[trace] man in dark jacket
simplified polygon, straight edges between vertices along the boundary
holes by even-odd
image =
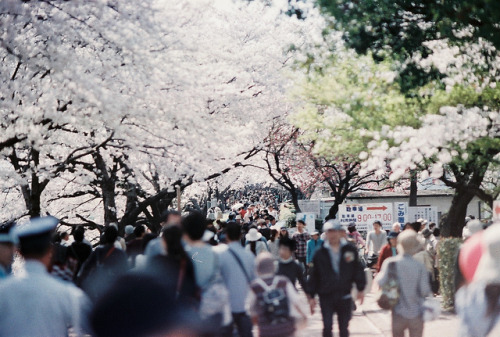
[[[340,337],[349,337],[348,325],[352,315],[352,307],[351,288],[353,283],[355,283],[359,292],[358,297],[362,304],[364,295],[363,293],[366,283],[366,278],[355,247],[347,243],[343,238],[345,231],[340,223],[334,220],[329,220],[324,224],[323,229],[326,235],[326,239],[323,246],[317,250],[313,258],[313,267],[310,273],[310,277],[307,283],[307,291],[310,298],[311,313],[316,305],[315,295],[318,294],[323,321],[323,337],[332,337],[333,314],[337,313],[340,335]]]

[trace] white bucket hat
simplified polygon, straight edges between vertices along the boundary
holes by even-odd
[[[251,228],[247,234],[246,233],[245,239],[249,241],[255,241],[260,240],[260,239],[262,236],[262,234],[258,232],[256,228]]]

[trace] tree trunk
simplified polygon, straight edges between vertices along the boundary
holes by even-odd
[[[298,191],[294,189],[290,189],[289,191],[291,195],[292,199],[292,203],[293,203],[295,209],[295,213],[300,213],[301,211],[298,201],[299,196],[297,192]]]
[[[116,212],[115,191],[115,183],[116,183],[114,175],[110,175],[107,169],[106,164],[101,154],[98,151],[93,155],[96,166],[100,173],[100,185],[102,194],[104,209],[104,225],[107,226],[111,223],[118,223]],[[123,230],[122,226],[119,226],[119,231],[121,234]]]
[[[409,205],[410,207],[417,206],[417,196],[418,188],[417,181],[418,183],[417,177],[417,173],[415,170],[411,170],[413,171],[410,171],[410,186]]]
[[[330,207],[328,215],[326,220],[333,219],[335,219],[338,212],[340,203],[339,204],[337,200],[336,199],[331,207]]]
[[[451,206],[448,212],[445,216],[442,222],[441,231],[441,235],[444,237],[462,237],[462,230],[465,224],[465,219],[467,212],[467,207],[473,198],[475,194],[467,190],[467,188],[461,188],[456,190],[452,200]]]

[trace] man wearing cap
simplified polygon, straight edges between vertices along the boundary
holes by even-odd
[[[89,332],[87,321],[88,313],[90,309],[90,302],[83,292],[72,284],[60,281],[49,275],[47,270],[51,261],[51,239],[58,221],[55,217],[45,217],[31,220],[28,224],[17,229],[16,232],[19,239],[19,250],[25,261],[26,275],[21,277],[10,277],[0,283],[0,336],[67,336],[69,327],[73,328],[75,335],[79,335],[83,331]]]
[[[17,242],[17,238],[13,232],[13,228],[14,222],[5,222],[0,227],[0,280],[6,278],[11,272],[11,268],[15,249],[15,245]]]
[[[319,238],[319,233],[318,231],[314,231],[311,235],[311,239],[307,242],[307,253],[306,262],[309,267],[312,265],[312,260],[315,253],[323,244],[324,242],[323,240]]]
[[[311,299],[309,300],[312,314],[316,304],[315,295],[318,294],[323,322],[323,337],[332,337],[333,314],[337,313],[340,335],[340,337],[349,337],[348,325],[352,315],[352,303],[351,292],[352,284],[355,283],[358,291],[358,299],[362,302],[364,296],[363,291],[366,284],[366,278],[361,264],[358,257],[358,253],[356,248],[343,239],[345,231],[339,221],[331,219],[324,224],[323,229],[326,235],[326,239],[322,247],[317,250],[313,258],[313,264],[307,284],[307,292]]]

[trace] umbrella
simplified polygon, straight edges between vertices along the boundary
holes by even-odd
[[[243,208],[245,206],[241,203],[238,203],[234,205],[233,204],[232,209],[233,211],[237,211],[239,208]]]

